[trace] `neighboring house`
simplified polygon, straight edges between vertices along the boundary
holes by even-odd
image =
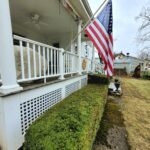
[[[117,75],[126,75],[134,72],[135,69],[140,63],[141,67],[141,71],[143,71],[143,67],[144,61],[142,61],[142,60],[135,57],[130,56],[128,52],[127,55],[122,54],[124,53],[118,53],[120,54],[115,54],[114,70],[114,74]]]
[[[94,66],[94,52],[91,53],[87,52],[82,55],[82,46],[84,43],[85,37],[80,32],[82,25],[84,25],[92,15],[92,13],[87,0],[18,0],[1,0],[0,9],[0,78],[0,136],[0,149],[7,150],[16,150],[20,148],[24,141],[24,136],[28,128],[37,118],[54,105],[72,93],[86,85],[87,85],[87,74],[83,72],[93,71],[90,65]],[[89,68],[83,60],[88,58],[90,59]],[[76,42],[72,41],[77,33],[80,33],[77,38]],[[89,43],[86,48],[93,50]],[[82,38],[83,44],[80,43]]]

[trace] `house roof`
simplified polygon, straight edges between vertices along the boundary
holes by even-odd
[[[116,53],[115,52],[114,57],[120,56],[120,55],[124,56],[126,55],[122,52],[118,53]]]
[[[130,63],[134,60],[136,60],[143,61],[141,59],[131,56],[123,56],[120,58],[119,59],[119,54],[118,57],[115,57],[115,62],[113,63],[118,64],[126,64]]]

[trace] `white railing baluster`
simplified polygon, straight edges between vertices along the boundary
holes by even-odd
[[[21,62],[21,69],[22,79],[25,79],[24,68],[24,57],[23,50],[22,41],[20,39],[19,44],[20,42],[20,48]]]
[[[73,68],[72,63],[72,58],[73,58],[71,54],[70,56],[70,72],[73,72],[73,69],[72,66]]]
[[[60,73],[59,68],[59,51],[57,51],[57,74]]]
[[[68,55],[68,73],[70,72],[70,68],[69,57],[69,53]]]
[[[51,49],[51,75],[53,75],[53,49]]]
[[[47,72],[48,77],[50,73],[49,68],[49,50],[51,49],[47,48],[47,69],[48,67]]]
[[[68,54],[68,60],[69,72],[68,73],[72,72],[70,70],[70,54]]]
[[[70,72],[74,72],[72,70],[72,55],[70,55]]]
[[[65,59],[66,65],[66,74],[67,72],[68,67],[67,64],[68,66],[67,59],[67,53],[65,54],[66,56],[66,61]]]
[[[43,47],[43,60],[44,70],[43,74],[45,78],[46,71],[45,60],[45,47]]]
[[[70,54],[68,54],[69,58],[69,63],[68,61],[69,65],[69,74],[71,71],[71,63]]]
[[[35,48],[35,44],[33,44],[33,62],[34,74],[34,78],[38,77],[37,76],[36,69],[36,59]]]
[[[64,72],[65,67],[63,66],[65,66],[64,59],[65,61],[64,57],[65,58],[63,54],[64,54],[64,49],[60,49],[59,54],[59,71],[60,75],[59,79],[63,80],[64,78],[64,74],[65,70]]]
[[[28,78],[31,78],[31,66],[30,53],[30,49],[28,41],[27,44],[27,55],[28,69]]]
[[[67,73],[69,73],[69,67],[68,58],[69,58],[67,53]]]
[[[64,55],[64,62],[65,72],[65,74],[67,69],[66,56],[66,52]]]
[[[56,74],[56,50],[54,50],[54,74]]]
[[[44,73],[43,74],[45,79],[46,74],[46,70],[45,61],[45,47],[43,47],[43,61],[44,69]]]
[[[38,57],[39,61],[39,77],[43,76],[42,75],[41,71],[42,73],[41,64],[41,48],[42,47],[38,46],[38,55],[39,59]]]
[[[65,55],[66,55],[64,51],[63,58],[63,65],[64,75],[66,72],[66,70],[65,65],[66,67],[65,62]],[[61,67],[61,66],[60,65],[60,67]]]

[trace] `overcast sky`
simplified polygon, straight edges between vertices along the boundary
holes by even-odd
[[[114,51],[117,52],[121,52],[121,51],[126,54],[128,52],[133,56],[137,56],[138,53],[140,48],[137,45],[137,43],[135,39],[137,36],[139,24],[135,19],[136,16],[138,16],[142,9],[150,0],[112,0],[113,2],[113,18],[114,20],[113,33],[115,41],[114,42]],[[92,9],[93,12],[95,12],[100,5],[103,1],[104,0],[88,0]]]

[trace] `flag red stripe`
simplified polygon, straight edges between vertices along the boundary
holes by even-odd
[[[102,58],[102,59],[106,65],[107,63],[107,61],[101,51],[99,47],[91,35],[87,30],[86,28],[85,31],[88,36],[93,43],[96,48],[97,48],[98,52]]]
[[[86,27],[85,31],[89,38],[93,43],[96,48],[97,48],[98,52],[100,55],[103,61],[105,66],[104,67],[105,72],[106,72],[108,77],[113,75],[113,63],[114,59],[113,52],[113,45],[112,28],[112,20],[113,22],[112,15],[112,2],[113,1],[109,0],[108,5],[106,5],[106,11],[102,11],[95,20],[90,23],[91,24]]]
[[[113,69],[113,66],[111,64],[109,60],[108,63],[107,61],[110,71],[114,70]]]
[[[101,45],[104,50],[107,57],[109,56],[107,55],[112,53],[111,52],[110,48],[107,49],[98,35],[91,25],[90,24],[89,28],[95,36]],[[107,64],[108,64],[110,70],[112,71],[113,70],[113,66],[111,65],[110,61],[107,60]],[[99,48],[101,51],[103,50]],[[110,50],[109,51],[109,52],[106,51]],[[106,66],[106,65],[105,64],[105,66]]]
[[[108,43],[108,39],[106,35],[99,25],[95,20],[93,23],[102,35],[107,43]]]
[[[105,53],[107,57],[108,53],[107,49],[101,39],[96,32],[92,27],[93,26],[89,26],[89,28],[93,33],[101,45],[105,52]]]
[[[112,60],[111,60],[112,62],[113,58],[112,52],[108,46],[108,49],[107,49],[98,35],[91,25],[90,24],[89,28],[95,36],[101,45],[104,50],[105,50],[106,56],[110,55],[110,56]],[[110,61],[107,61],[109,68],[112,72],[113,69],[113,67],[110,62]],[[107,41],[108,43],[108,38]],[[108,52],[107,53],[107,51],[108,51]]]
[[[102,35],[106,42],[107,42],[109,48],[109,42],[108,38],[109,38],[111,42],[110,44],[114,43],[113,42],[112,37],[112,35],[108,35],[110,36],[108,37],[106,35],[102,29],[101,28],[99,24],[95,21],[93,23]],[[112,49],[111,52],[109,49],[108,55],[110,51],[111,58],[115,59],[114,58],[112,53]]]
[[[109,53],[113,61],[114,58],[113,54],[111,48],[110,50],[109,42],[108,38],[109,38],[111,42],[110,44],[114,43],[112,41],[112,35],[108,35],[110,36],[108,37],[106,35],[99,25],[95,20],[93,23],[102,35],[103,37],[106,41],[108,45],[108,55]]]
[[[113,60],[114,60],[114,56],[113,55],[112,50],[109,45],[109,53],[112,59]],[[111,40],[112,36],[110,34],[109,38],[111,43],[109,44],[112,44],[113,46],[112,42],[113,44],[113,41],[111,42],[112,38]]]
[[[112,45],[113,45],[113,41],[112,34],[110,34],[109,37],[110,40]]]
[[[90,31],[91,31],[100,43],[102,47],[103,45],[104,48],[106,53],[108,54],[106,47],[105,48],[104,44],[101,43],[103,43],[96,32],[95,31],[92,27],[93,26],[89,26]],[[113,67],[109,61],[105,59],[104,61],[104,55],[102,58],[105,64],[104,70],[108,69],[107,68],[107,64],[108,65],[111,72],[113,69]],[[95,41],[92,37],[90,33],[87,31],[87,35],[91,37],[92,39],[91,40],[94,44],[95,42],[94,46],[96,44],[95,48],[96,46],[97,48],[101,53],[101,57],[102,56],[102,52],[100,51],[102,51],[100,47],[97,45]],[[107,57],[109,56],[107,55],[106,55]]]

